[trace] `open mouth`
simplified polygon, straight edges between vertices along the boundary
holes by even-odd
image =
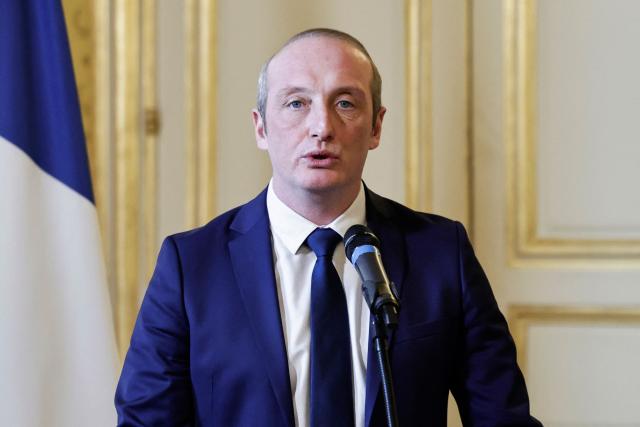
[[[323,150],[321,151],[315,151],[307,153],[304,157],[310,167],[317,168],[328,168],[333,167],[340,157],[328,151]]]
[[[319,161],[330,159],[337,159],[337,156],[326,150],[321,150],[317,151],[313,151],[308,153],[305,157],[312,160]]]

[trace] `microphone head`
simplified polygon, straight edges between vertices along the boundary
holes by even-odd
[[[347,258],[351,261],[354,250],[358,247],[364,245],[370,245],[376,247],[379,251],[380,247],[380,242],[376,235],[367,227],[361,224],[357,224],[350,227],[345,234],[343,241]]]

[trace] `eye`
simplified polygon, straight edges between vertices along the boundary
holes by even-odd
[[[337,104],[338,107],[342,109],[350,109],[354,107],[354,104],[349,101],[345,100],[339,100]]]
[[[298,100],[293,100],[287,103],[287,107],[291,108],[292,109],[299,109],[303,107],[303,105],[302,101]]]

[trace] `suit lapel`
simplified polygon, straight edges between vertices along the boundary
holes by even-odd
[[[390,202],[372,192],[365,187],[367,196],[367,225],[381,241],[381,252],[383,264],[390,279],[396,286],[401,301],[406,257],[405,256],[405,243],[403,234],[396,224],[392,221],[393,217]],[[368,350],[368,355],[366,379],[365,426],[370,426],[371,418],[381,387],[381,380],[373,340],[374,332],[372,327],[370,327]],[[389,337],[389,343],[393,342],[393,332]]]
[[[266,206],[266,189],[256,198],[241,208],[230,228],[240,234],[228,244],[235,276],[266,370],[286,425],[294,426],[292,398],[288,370],[288,366],[275,280],[272,248],[269,222]]]

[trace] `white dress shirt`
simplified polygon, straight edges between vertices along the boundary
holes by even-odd
[[[319,226],[300,215],[283,203],[276,195],[270,182],[267,194],[267,207],[271,226],[275,273],[284,335],[287,352],[290,382],[293,396],[294,415],[296,426],[308,426],[310,422],[310,292],[312,271],[316,261],[316,256],[304,243],[309,234]],[[344,287],[348,311],[352,361],[355,426],[360,427],[364,426],[364,412],[369,326],[369,310],[364,301],[361,290],[361,282],[355,269],[346,257],[343,243],[340,241],[334,252],[333,261]],[[343,236],[350,226],[357,224],[366,224],[364,188],[361,183],[360,191],[351,206],[331,223],[320,227],[330,228]]]

